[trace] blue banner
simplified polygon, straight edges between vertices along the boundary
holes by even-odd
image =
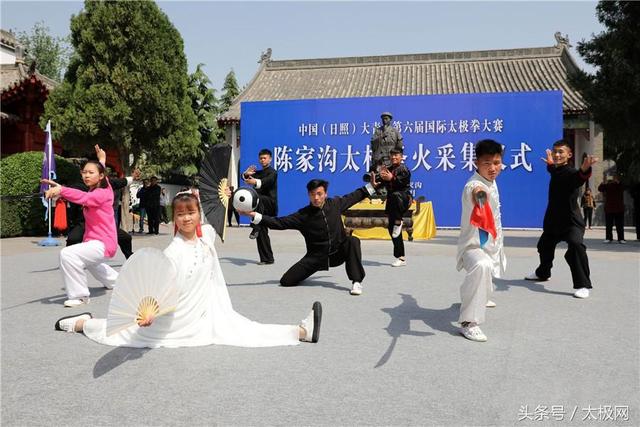
[[[433,202],[436,224],[440,227],[458,227],[460,223],[462,187],[474,170],[474,143],[489,137],[504,145],[503,170],[497,179],[502,205],[502,222],[504,227],[540,228],[547,202],[548,174],[544,163],[540,159],[556,140],[562,138],[562,93],[558,91],[537,92],[325,99],[282,101],[248,102],[241,103],[241,171],[257,163],[258,151],[263,148],[271,149],[274,156],[272,165],[278,172],[279,215],[287,215],[308,204],[305,185],[311,178],[323,178],[330,182],[329,195],[339,195],[347,193],[362,185],[362,176],[370,167],[370,140],[376,127],[381,124],[380,113],[386,111],[393,113],[392,125],[400,131],[404,139],[405,163],[412,173],[411,186],[414,197],[422,196]]]

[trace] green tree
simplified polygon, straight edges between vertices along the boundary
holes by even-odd
[[[218,100],[215,94],[215,90],[211,86],[211,81],[202,69],[204,65],[199,63],[194,73],[189,76],[189,86],[188,91],[191,102],[191,106],[197,118],[198,125],[198,129],[200,136],[200,156],[196,161],[197,164],[204,154],[209,151],[212,145],[224,140],[224,131],[217,126],[217,116],[219,112]]]
[[[34,24],[30,32],[20,32],[17,38],[19,42],[25,49],[25,62],[30,66],[34,61],[39,72],[46,76],[61,81],[62,73],[68,63],[70,54],[69,41],[68,37],[53,37],[50,33],[50,29],[41,21]]]
[[[577,50],[586,62],[596,67],[595,75],[580,71],[570,80],[583,95],[596,122],[603,126],[605,143],[605,157],[615,161],[617,170],[625,181],[638,181],[640,174],[640,3],[621,1],[601,1],[596,8],[597,18],[607,29],[588,41],[578,42]]]
[[[222,90],[223,94],[221,98],[221,105],[220,112],[222,113],[227,112],[233,101],[237,96],[240,92],[235,73],[232,69],[227,75],[224,82]]]
[[[197,153],[199,142],[196,117],[193,112],[188,94],[188,73],[182,38],[166,16],[152,0],[138,1],[86,1],[83,10],[71,19],[71,41],[76,53],[72,58],[63,82],[51,95],[45,105],[45,113],[40,120],[42,125],[50,118],[54,124],[54,136],[62,141],[65,148],[86,153],[97,143],[104,147],[118,149],[125,170],[135,166],[143,154],[155,164],[167,167],[177,167],[192,160]],[[134,158],[130,167],[130,154]]]

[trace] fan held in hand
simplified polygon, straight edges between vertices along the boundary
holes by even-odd
[[[171,262],[160,250],[153,248],[143,248],[136,251],[124,264],[117,279],[110,301],[107,318],[107,336],[111,335],[135,325],[147,325],[159,317],[175,311],[177,305],[179,294],[176,284],[176,274]]]

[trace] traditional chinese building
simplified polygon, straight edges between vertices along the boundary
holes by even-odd
[[[570,86],[567,78],[579,69],[569,52],[568,39],[556,33],[556,45],[547,47],[497,50],[378,56],[285,60],[271,60],[271,49],[262,55],[257,73],[235,100],[228,111],[219,118],[219,124],[226,129],[226,140],[233,148],[231,180],[237,184],[237,166],[240,155],[240,103],[247,101],[262,101],[308,99],[485,93],[561,90],[563,95],[563,117],[564,137],[574,143],[576,158],[580,159],[583,153],[592,153],[603,159],[603,135],[600,127],[595,124],[588,113],[586,104],[580,93]],[[602,164],[597,164],[593,175],[598,183],[602,173]]]
[[[0,111],[1,125],[1,156],[3,157],[16,153],[28,151],[43,151],[45,143],[45,134],[39,123],[40,118],[44,111],[44,104],[48,97],[50,92],[56,88],[58,82],[40,73],[34,63],[30,66],[25,65],[24,49],[17,41],[13,33],[0,29],[0,87],[1,107]],[[118,151],[114,150],[107,151],[108,165],[120,175],[124,174]],[[69,156],[58,141],[54,141],[54,153],[60,155]],[[93,151],[93,145],[87,143],[87,152],[81,155],[90,155]]]
[[[0,29],[0,58],[1,134],[2,144],[1,153],[2,157],[19,152],[44,150],[45,135],[39,124],[40,117],[44,111],[44,104],[49,94],[56,86],[57,82],[50,78],[41,74],[33,67],[29,67],[24,63],[23,50],[12,33]],[[54,150],[56,154],[62,154],[62,146],[54,141]]]

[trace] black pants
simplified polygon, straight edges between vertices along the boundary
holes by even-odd
[[[132,238],[128,233],[121,229],[117,227],[117,238],[118,244],[125,257],[127,259],[133,254],[132,249]],[[75,244],[82,243],[83,238],[85,230],[85,224],[81,223],[72,228],[68,233],[67,236],[66,246],[70,246]]]
[[[256,239],[256,241],[259,257],[261,262],[266,262],[270,263],[274,262],[274,258],[267,227],[262,227],[259,225],[250,224],[253,229],[258,229],[259,233]],[[261,195],[259,198],[259,202],[255,212],[271,216],[275,214],[275,205],[273,199]]]
[[[160,205],[156,206],[147,206],[146,209],[148,220],[149,233],[157,234],[159,233],[160,217]]]
[[[240,225],[240,222],[239,213],[233,208],[232,201],[230,201],[228,206],[227,217],[228,226],[231,227],[232,225],[232,219],[234,216],[237,224],[238,225]]]
[[[345,263],[345,267],[348,278],[353,282],[362,282],[365,276],[364,269],[362,265],[360,240],[353,236],[347,236],[340,246],[337,252],[326,258],[320,258],[309,256],[304,257],[290,268],[282,277],[280,281],[281,286],[297,286],[304,280],[313,274],[318,271],[327,269],[327,263],[329,267],[335,267]]]
[[[606,231],[606,240],[613,240],[613,226],[615,221],[616,232],[618,241],[624,240],[624,212],[619,213],[605,213]]]
[[[640,240],[640,205],[634,205],[634,220],[637,240]]]
[[[589,208],[585,207],[584,209],[583,207],[583,216],[585,221],[585,225],[591,229],[592,223],[593,208]]]
[[[169,222],[167,212],[167,207],[161,205],[160,208],[160,221],[166,224]]]
[[[409,208],[411,201],[411,196],[405,192],[394,192],[389,194],[386,200],[385,211],[388,217],[388,230],[389,234],[392,238],[393,248],[393,255],[397,258],[405,256],[405,253],[402,234],[395,238],[392,237],[393,228],[395,224],[399,219],[401,222],[403,217]]]
[[[564,241],[568,243],[568,249],[564,256],[570,268],[574,289],[585,288],[592,288],[590,277],[590,272],[586,248],[583,242],[584,229],[576,226],[569,226],[565,232],[552,232],[544,231],[538,242],[537,246],[540,259],[540,264],[535,272],[536,276],[542,279],[547,279],[551,276],[551,272],[556,246],[559,242]]]

